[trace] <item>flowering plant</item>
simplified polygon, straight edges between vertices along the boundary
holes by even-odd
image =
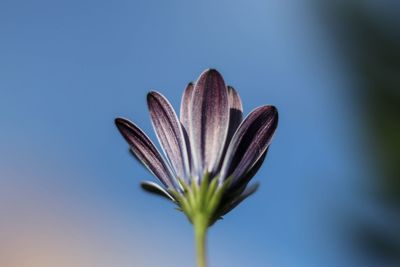
[[[162,185],[149,181],[145,181],[141,183],[142,188],[147,191],[164,197],[176,204],[179,210],[183,212],[194,226],[197,251],[198,267],[206,267],[206,253],[205,249],[207,229],[257,190],[259,184],[248,185],[264,161],[278,122],[278,116],[277,109],[273,106],[267,105],[256,108],[244,119],[241,99],[233,87],[227,86],[219,72],[213,69],[208,69],[203,72],[195,83],[189,83],[183,94],[180,111],[180,118],[178,118],[172,106],[164,96],[157,92],[151,91],[147,96],[147,101],[153,126],[164,153],[165,159],[143,131],[133,123],[123,118],[117,118],[115,122],[117,127],[130,146],[131,153],[160,181]]]

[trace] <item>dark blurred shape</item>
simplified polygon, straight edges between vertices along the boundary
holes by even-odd
[[[351,236],[355,237],[357,248],[361,249],[363,256],[368,257],[379,266],[400,266],[400,22],[400,3],[385,1],[373,3],[364,1],[344,1],[326,2],[322,9],[324,14],[328,15],[330,26],[334,26],[334,32],[338,33],[338,43],[344,46],[345,56],[350,62],[350,70],[353,71],[360,83],[351,94],[356,105],[360,106],[365,130],[362,135],[366,140],[363,153],[369,155],[371,163],[377,166],[377,172],[373,175],[372,188],[368,188],[376,213],[375,218],[351,218]],[[394,16],[389,15],[398,13]]]
[[[363,224],[357,226],[358,231],[355,231],[356,242],[360,245],[360,248],[364,254],[370,257],[375,258],[378,262],[388,264],[397,264],[393,266],[399,266],[399,257],[400,255],[398,239],[396,237],[386,233],[382,233],[376,226]]]

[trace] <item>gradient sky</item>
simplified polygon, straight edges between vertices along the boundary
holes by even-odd
[[[210,266],[229,267],[255,266],[290,267],[336,267],[369,266],[347,245],[346,233],[342,230],[343,216],[355,212],[363,201],[357,184],[369,172],[359,158],[357,115],[347,92],[353,82],[345,61],[311,2],[304,0],[271,1],[251,0],[245,1],[111,1],[12,1],[2,0],[0,4],[0,217],[0,265],[10,267],[64,267],[193,266],[194,259],[192,230],[186,219],[164,200],[143,193],[138,186],[141,179],[152,179],[151,175],[129,156],[127,145],[115,128],[112,120],[117,116],[128,117],[138,124],[154,139],[144,97],[149,90],[157,90],[166,95],[177,109],[184,87],[208,67],[217,68],[223,75],[227,84],[233,85],[241,94],[246,114],[258,105],[274,104],[280,111],[280,124],[265,164],[254,180],[261,181],[260,191],[214,226],[209,235]]]

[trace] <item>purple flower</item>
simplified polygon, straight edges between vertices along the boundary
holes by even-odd
[[[196,219],[196,215],[200,214],[208,227],[239,204],[243,200],[256,191],[258,187],[258,183],[248,186],[249,182],[259,169],[265,158],[278,122],[278,112],[274,106],[267,105],[256,108],[243,120],[241,99],[233,87],[227,86],[219,72],[213,69],[208,69],[201,74],[196,83],[190,83],[185,90],[182,99],[179,119],[168,100],[158,92],[150,92],[147,96],[147,101],[153,126],[163,151],[165,159],[160,153],[144,132],[135,124],[124,118],[118,118],[114,121],[119,130],[130,146],[131,151],[136,158],[160,181],[162,185],[149,181],[145,181],[141,183],[142,188],[149,192],[157,194],[172,200],[187,216],[193,224]]]

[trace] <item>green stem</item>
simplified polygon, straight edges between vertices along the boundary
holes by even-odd
[[[208,224],[207,220],[203,216],[199,215],[193,222],[195,234],[196,249],[197,259],[197,267],[205,267],[207,266],[206,257],[206,239]]]

